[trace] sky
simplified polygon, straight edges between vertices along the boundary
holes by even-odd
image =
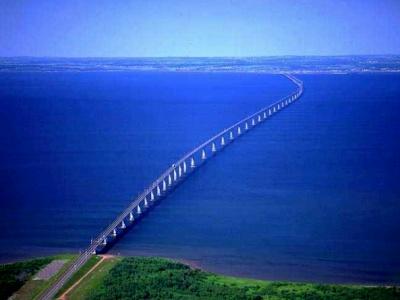
[[[231,56],[321,55],[380,54],[400,54],[400,0],[263,0],[135,0],[131,1],[75,0],[0,0],[0,56],[110,57]]]

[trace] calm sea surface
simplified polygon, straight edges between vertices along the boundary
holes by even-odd
[[[306,91],[301,100],[235,142],[193,174],[122,239],[110,252],[131,255],[156,255],[187,260],[208,270],[227,274],[269,279],[334,282],[387,283],[400,282],[400,121],[400,74],[370,74],[366,75],[302,75]],[[295,88],[286,78],[277,75],[210,73],[118,73],[114,72],[82,73],[22,73],[0,73],[0,261],[5,262],[40,255],[79,251],[127,205],[131,199],[185,152],[239,119],[291,92]]]

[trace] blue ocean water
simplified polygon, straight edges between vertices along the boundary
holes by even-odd
[[[301,75],[306,91],[301,100],[235,142],[197,171],[152,211],[112,249],[112,253],[165,256],[189,261],[211,271],[227,274],[269,279],[334,282],[391,283],[400,281],[400,224],[399,149],[400,74],[366,74],[362,75]],[[131,198],[184,153],[233,122],[291,92],[295,88],[286,78],[277,75],[228,73],[86,72],[22,73],[0,73],[0,96],[2,107],[0,114],[0,187],[0,261],[7,261],[38,255],[80,250],[128,204]]]

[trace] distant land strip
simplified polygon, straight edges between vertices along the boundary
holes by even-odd
[[[0,72],[102,72],[107,71],[111,72],[138,71],[189,72],[227,72],[266,73],[275,74],[285,72],[289,72],[293,74],[312,74],[316,73],[335,74],[382,72],[387,73],[400,72],[400,55],[360,55],[358,56],[284,56],[262,57],[170,57],[148,58],[75,58],[49,57],[0,57]]]

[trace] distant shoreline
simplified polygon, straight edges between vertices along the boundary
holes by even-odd
[[[108,72],[213,72],[277,74],[283,73],[302,74],[338,74],[361,73],[400,73],[400,55],[381,55],[369,56],[355,55],[353,56],[285,56],[263,57],[170,57],[148,58],[75,58],[49,57],[0,57],[0,72]]]
[[[283,74],[306,75],[337,75],[368,74],[396,74],[400,73],[400,69],[398,70],[377,70],[355,71],[278,71],[274,72],[270,71],[255,71],[227,70],[156,70],[158,69],[150,70],[133,69],[121,70],[106,70],[102,69],[96,70],[73,70],[69,69],[61,70],[12,70],[0,69],[0,74],[3,73],[101,73],[147,73],[199,73],[232,74],[252,74],[279,75]]]

